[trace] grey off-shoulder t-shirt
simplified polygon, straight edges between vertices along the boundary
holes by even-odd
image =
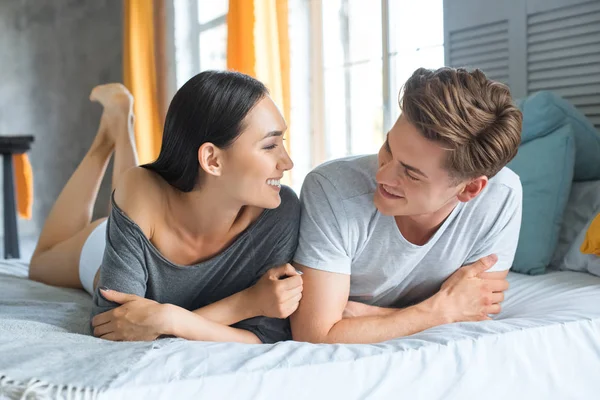
[[[112,201],[113,208],[107,223],[106,247],[101,267],[98,286],[151,299],[161,303],[170,303],[192,311],[218,301],[252,286],[269,269],[291,261],[297,246],[300,212],[299,199],[291,188],[282,185],[280,193],[281,203],[278,208],[265,210],[231,245],[216,256],[197,265],[185,266],[177,265],[164,258],[146,237],[139,227]],[[289,320],[258,316],[240,322],[232,326],[253,332],[264,344],[291,339]],[[91,317],[120,306],[104,299],[96,288],[93,298],[94,304]]]

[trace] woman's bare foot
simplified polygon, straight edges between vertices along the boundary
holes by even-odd
[[[127,114],[133,109],[133,97],[132,95],[125,86],[119,83],[111,83],[107,84],[99,85],[93,88],[89,100],[101,103],[105,109],[119,109]]]
[[[133,122],[134,118],[133,109],[133,104],[134,100],[132,95],[125,86],[119,83],[110,83],[94,87],[90,95],[90,100],[101,103],[104,109],[101,119],[101,128],[98,134],[105,136],[99,139],[107,139],[114,145],[125,133],[127,141],[132,139],[128,137],[133,134]]]

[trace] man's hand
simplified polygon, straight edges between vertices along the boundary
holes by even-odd
[[[431,298],[442,311],[447,322],[481,321],[491,319],[487,314],[498,314],[501,310],[500,304],[504,299],[504,292],[509,286],[506,278],[507,272],[487,272],[497,261],[497,255],[489,255],[472,264],[460,268],[444,282],[439,292]]]
[[[164,328],[166,323],[166,309],[163,305],[152,300],[129,294],[126,294],[112,290],[101,290],[102,296],[107,300],[121,304],[121,306],[93,317],[92,323],[94,330],[94,336],[109,340],[118,341],[151,341],[155,339],[166,332]]]

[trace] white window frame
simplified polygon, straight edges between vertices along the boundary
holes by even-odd
[[[211,20],[202,24],[198,21],[198,0],[171,0],[167,2],[167,30],[170,36],[167,41],[168,45],[167,49],[170,62],[168,66],[169,70],[169,82],[168,86],[170,95],[174,95],[177,89],[190,78],[201,71],[202,67],[200,57],[200,34],[223,25],[227,24],[227,13],[214,18]],[[180,43],[186,51],[176,52],[176,43]]]
[[[196,39],[195,47],[196,51],[196,59],[198,63],[198,67],[197,71],[201,71],[205,68],[203,68],[200,56],[200,34],[227,24],[227,13],[214,18],[211,20],[202,24],[198,20],[198,2],[193,0],[194,8],[192,11],[195,23],[194,25],[195,29],[193,34]]]
[[[324,74],[323,39],[323,0],[307,0],[310,5],[310,18],[311,78],[311,94],[312,152],[311,156],[312,168],[326,160],[326,144],[325,119],[323,111],[325,106]],[[382,62],[383,124],[382,136],[392,127],[392,100],[390,75],[391,63],[389,19],[389,0],[381,0],[382,32],[381,30]],[[351,137],[347,137],[347,147],[352,142]],[[346,135],[351,135],[350,130]]]

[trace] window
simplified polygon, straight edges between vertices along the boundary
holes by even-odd
[[[176,80],[177,88],[181,87],[189,78],[201,71],[212,69],[226,69],[227,65],[226,59],[227,35],[226,17],[228,10],[228,0],[173,0],[175,54],[176,62]]]
[[[387,132],[399,115],[398,96],[401,86],[417,67],[436,68],[444,66],[443,23],[443,0],[422,0],[418,2],[407,0],[288,0],[289,7],[291,83],[291,146],[295,167],[292,173],[292,186],[298,191],[304,177],[312,168],[324,161],[344,156],[377,152]],[[228,10],[228,0],[173,0],[174,18],[177,88],[199,71],[210,69],[225,69],[227,40],[226,17]]]
[[[390,34],[390,49],[389,56],[390,64],[391,112],[391,124],[399,115],[400,111],[398,107],[398,95],[402,85],[418,67],[435,69],[444,66],[443,0],[400,1],[388,0],[389,4]]]
[[[227,69],[226,53],[227,45],[227,34],[226,17],[228,9],[228,0],[202,0],[197,2],[198,6],[199,40],[199,62],[200,70],[219,69]]]
[[[381,2],[369,0],[323,0],[323,50],[324,102],[328,106],[325,114],[326,154],[328,159],[341,157],[351,154],[376,152],[381,142],[383,131],[382,58],[382,33]]]
[[[322,139],[321,160],[314,159],[315,163],[348,155],[373,153],[377,152],[387,132],[399,114],[398,97],[401,86],[417,67],[437,68],[444,65],[443,30],[443,0],[426,0],[418,2],[403,0],[308,0],[319,4],[311,23],[322,23],[321,36],[315,35],[311,44],[322,49],[321,68],[315,67],[314,73],[322,73],[323,87],[321,98],[313,97],[311,101],[326,105],[322,121],[314,121],[321,124]]]

